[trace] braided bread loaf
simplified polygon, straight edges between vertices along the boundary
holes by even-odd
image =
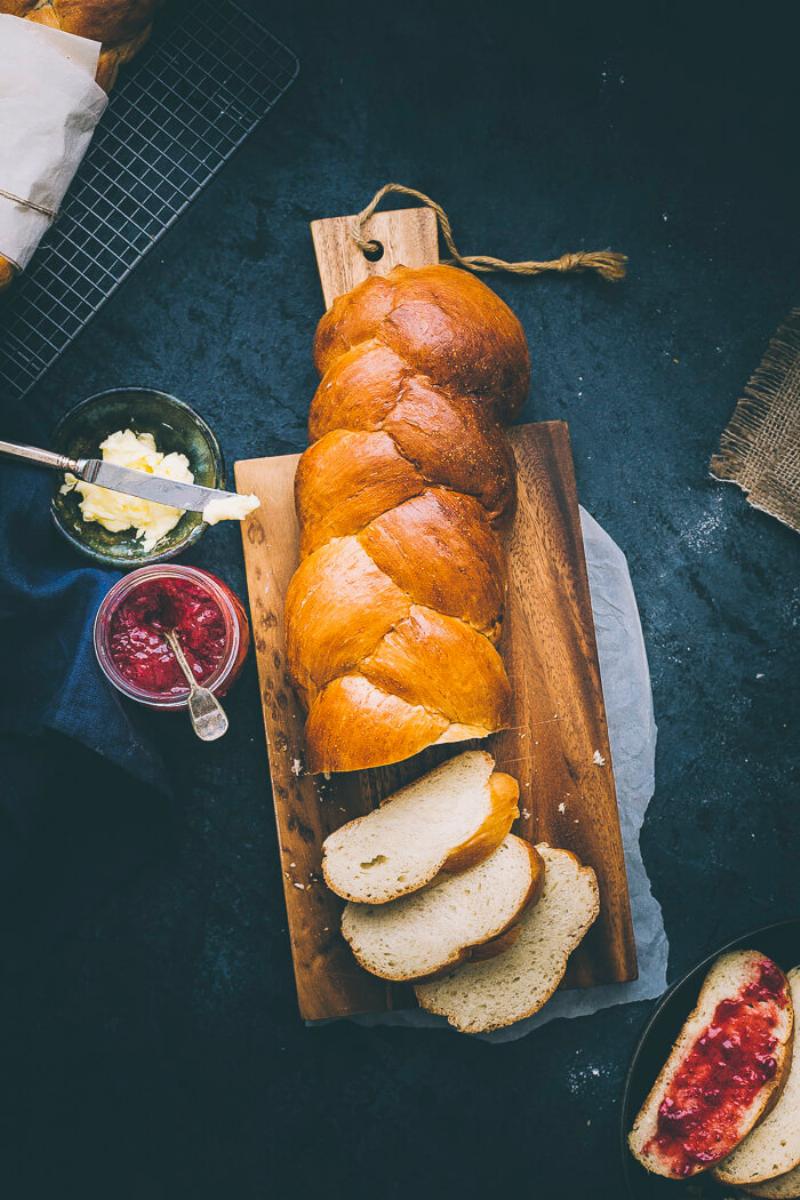
[[[505,590],[504,554],[494,526],[513,505],[515,462],[500,423],[518,414],[527,393],[531,365],[522,328],[510,309],[476,277],[444,265],[411,269],[398,266],[387,277],[372,277],[335,302],[318,325],[314,360],[323,377],[310,407],[309,432],[313,443],[300,459],[296,480],[296,504],[301,533],[301,563],[288,588],[286,611],[289,668],[308,711],[306,730],[308,768],[315,772],[361,769],[403,760],[432,744],[485,736],[507,725],[510,712],[510,686],[497,648]]]
[[[113,87],[120,66],[132,59],[149,37],[155,12],[164,0],[0,0],[0,12],[29,20],[76,35],[102,42],[95,82],[107,92]],[[8,286],[14,278],[15,266],[0,253],[0,290]]]

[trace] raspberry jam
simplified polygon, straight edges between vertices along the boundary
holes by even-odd
[[[174,629],[196,681],[222,696],[237,677],[249,645],[249,630],[242,604],[224,583],[209,573],[190,567],[152,566],[132,573],[113,587],[102,603],[95,622],[95,646],[99,663],[110,681],[127,695],[153,707],[183,708],[189,688],[163,632]]]
[[[778,1041],[773,1032],[788,1001],[784,976],[771,960],[763,959],[759,964],[757,977],[734,997],[720,1001],[708,1026],[703,1030],[672,1079],[658,1112],[656,1135],[647,1143],[668,1160],[675,1176],[688,1177],[727,1156],[738,1142],[742,1115],[748,1109],[765,1083],[773,1078],[778,1067],[774,1055]]]

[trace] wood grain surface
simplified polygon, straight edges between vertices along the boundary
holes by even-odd
[[[441,746],[393,767],[329,777],[308,775],[304,764],[303,713],[287,673],[283,617],[286,588],[298,561],[298,529],[292,494],[297,455],[237,462],[235,472],[238,491],[258,494],[262,505],[242,526],[254,638],[298,998],[302,1016],[312,1020],[413,1005],[411,989],[392,988],[359,969],[338,932],[341,903],[320,880],[321,844],[331,830],[372,808],[383,797],[436,763],[474,745],[484,744],[520,783],[522,813],[516,832],[570,849],[598,872],[602,915],[573,958],[567,982],[574,986],[629,980],[637,973],[625,869],[568,433],[563,422],[547,422],[518,427],[510,432],[518,467],[519,498],[515,517],[506,534],[509,559],[509,597],[501,649],[509,671],[514,697],[513,727],[484,742]]]
[[[375,213],[363,226],[363,235],[380,243],[382,250],[380,258],[374,261],[367,259],[352,239],[353,216],[329,218],[312,222],[311,229],[326,308],[340,295],[348,291],[371,275],[382,275],[398,264],[415,267],[438,262],[437,222],[434,212],[426,207]]]

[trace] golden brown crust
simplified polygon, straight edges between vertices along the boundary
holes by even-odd
[[[479,504],[473,497],[440,488],[429,488],[418,496],[388,511],[368,524],[358,536],[360,544],[378,568],[392,579],[395,584],[420,604],[464,621],[494,641],[499,634],[504,602],[505,564],[500,543]],[[419,562],[425,562],[425,573],[420,573]],[[453,571],[453,562],[460,564],[458,572]]]
[[[510,687],[497,649],[505,590],[504,557],[494,524],[511,511],[514,499],[514,461],[500,422],[517,414],[528,388],[529,358],[521,325],[499,297],[474,277],[449,267],[395,268],[387,277],[373,277],[336,301],[318,324],[314,358],[323,376],[312,403],[308,425],[313,443],[301,458],[295,483],[302,563],[290,586],[286,606],[289,667],[310,708],[307,727],[308,759],[311,771],[351,770],[398,761],[435,742],[483,736],[506,726],[510,716]]]
[[[491,811],[487,820],[474,836],[452,851],[441,869],[450,873],[460,872],[478,863],[494,852],[509,832],[514,821],[519,815],[519,784],[513,777],[501,772],[494,772],[489,780]]]
[[[12,283],[15,273],[15,269],[12,263],[0,254],[0,292],[6,289]]]
[[[373,277],[351,292],[336,299],[319,324],[315,341],[315,362],[322,373],[344,352],[376,335],[383,344],[395,351],[416,374],[427,376],[438,387],[450,387],[496,407],[499,419],[510,420],[519,414],[527,393],[530,365],[526,341],[519,321],[501,299],[474,276],[452,267],[438,265],[418,268],[396,267],[388,277]]]
[[[312,772],[371,768],[413,756],[437,741],[447,729],[447,720],[439,714],[430,713],[420,705],[412,705],[375,687],[361,673],[338,677],[326,686],[310,703],[306,727],[307,761]]]
[[[496,957],[514,945],[521,933],[521,924],[517,922],[500,935],[479,946],[472,947],[470,954],[470,960],[475,962],[484,961]],[[450,968],[446,968],[440,975],[449,973]]]
[[[156,11],[164,0],[0,0],[0,12],[22,17],[76,35],[92,39],[108,45],[119,45],[139,37],[143,30],[151,24]]]

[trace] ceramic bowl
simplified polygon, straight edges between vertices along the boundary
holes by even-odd
[[[99,393],[81,402],[62,418],[54,432],[50,448],[73,457],[101,457],[100,443],[113,432],[128,428],[139,434],[148,432],[153,435],[158,450],[164,453],[181,452],[187,456],[196,483],[210,487],[225,488],[224,458],[217,440],[205,421],[187,404],[168,394],[147,388],[121,388]],[[112,533],[95,522],[84,522],[79,508],[80,496],[77,492],[60,493],[63,477],[58,475],[50,510],[56,526],[71,545],[97,563],[125,570],[173,558],[197,542],[207,528],[200,513],[186,512],[175,527],[150,551],[145,551],[133,530]]]

